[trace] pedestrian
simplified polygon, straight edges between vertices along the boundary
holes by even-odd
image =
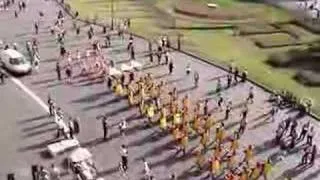
[[[312,125],[307,134],[307,144],[311,146],[313,143],[313,138],[315,134],[314,128]]]
[[[233,102],[229,101],[226,107],[225,114],[225,120],[228,120],[231,112],[232,107],[232,103]]]
[[[88,39],[91,40],[93,35],[91,31],[89,30],[87,33]]]
[[[240,122],[240,126],[238,132],[238,136],[240,137],[245,131],[247,123],[247,120],[242,118]]]
[[[104,133],[103,138],[105,140],[109,139],[108,138],[108,118],[106,117],[104,117],[102,121],[103,129],[103,135]]]
[[[133,44],[133,36],[131,33],[129,37],[129,42],[127,46],[127,50],[129,51]]]
[[[311,152],[312,151],[311,146],[308,146],[304,148],[304,152],[302,156],[301,163],[301,165],[304,165],[308,163],[308,158]]]
[[[74,129],[75,129],[74,126],[73,122],[72,117],[69,117],[68,127],[69,131],[70,138],[73,139],[74,137],[75,132]]]
[[[38,180],[39,174],[39,166],[37,165],[32,165],[31,168],[32,176],[32,180]]]
[[[71,65],[67,65],[65,72],[67,77],[67,83],[70,84],[71,83],[72,73]]]
[[[121,136],[125,136],[125,132],[127,128],[127,123],[125,119],[123,119],[121,123],[119,125],[120,134]]]
[[[61,175],[61,172],[59,168],[54,165],[56,164],[51,164],[50,175],[50,180],[60,180],[61,176],[60,178]]]
[[[272,164],[270,159],[268,158],[263,164],[262,172],[263,174],[264,180],[268,180],[270,175],[270,173],[272,169]]]
[[[130,59],[135,60],[135,50],[133,44],[130,49]]]
[[[76,35],[79,35],[80,33],[80,26],[77,26],[76,29]]]
[[[248,112],[249,110],[247,105],[246,104],[242,111],[241,116],[242,119],[246,119],[248,114]]]
[[[221,90],[221,80],[220,78],[217,80],[216,93],[219,93]]]
[[[152,178],[152,174],[149,164],[145,159],[146,158],[142,158],[142,159],[144,166],[144,172],[145,180],[151,180]]]
[[[251,104],[254,102],[254,92],[253,91],[254,89],[252,85],[249,90],[249,93],[247,98],[246,101]]]
[[[306,122],[308,123],[303,124],[300,134],[298,138],[298,141],[301,141],[299,140],[303,141],[305,137],[306,136],[310,126],[310,122]]]
[[[61,81],[61,69],[59,61],[57,61],[56,66],[56,71],[58,80]]]
[[[203,110],[205,116],[208,115],[209,111],[208,113],[209,108],[208,105],[209,101],[207,98],[204,103]]]
[[[61,135],[64,135],[64,128],[63,123],[61,119],[60,119],[56,122],[57,124],[57,133],[56,138],[60,138]]]
[[[239,70],[236,66],[234,69],[234,80],[237,85],[238,82]]]
[[[219,94],[218,97],[218,102],[217,100],[218,107],[220,110],[221,112],[222,108],[222,104],[224,101],[223,97]]]
[[[156,52],[158,59],[158,63],[160,66],[161,62],[162,50],[162,47],[160,46],[158,46],[157,53]]]
[[[317,146],[314,144],[312,147],[311,157],[310,160],[310,164],[313,165],[314,165],[315,159],[316,159],[317,151]]]
[[[124,171],[125,172],[127,171],[128,167],[128,150],[126,146],[127,145],[122,144],[120,149],[120,153],[122,162],[121,161],[122,168]]]
[[[169,50],[167,50],[164,52],[165,60],[165,61],[166,66],[169,62]]]
[[[73,118],[74,132],[75,134],[79,134],[80,132],[80,118],[78,117],[74,119]]]
[[[186,71],[185,69],[186,73],[186,75],[189,75],[191,72],[191,66],[189,62],[186,67]]]
[[[241,82],[244,83],[247,81],[248,72],[246,70],[242,72],[241,77]]]
[[[0,76],[1,84],[5,84],[5,76],[6,76],[2,69],[0,69]]]
[[[15,9],[14,14],[15,18],[18,18],[18,13]]]
[[[177,175],[176,177],[175,173],[172,173],[170,176],[170,180],[177,180]]]
[[[49,180],[50,179],[49,172],[42,166],[40,166],[40,170],[38,176],[39,174],[39,180]]]
[[[34,24],[35,34],[38,34],[39,29],[39,25],[37,21],[35,21]]]
[[[232,76],[229,72],[227,75],[227,87],[230,88],[231,86],[232,80]]]
[[[53,110],[54,106],[53,104],[54,104],[53,100],[52,100],[50,95],[48,95],[48,100],[47,101],[49,108],[49,116],[53,116],[54,114],[54,108]]]
[[[169,71],[170,76],[173,72],[174,66],[172,59],[169,63],[168,67]]]
[[[199,81],[199,77],[200,79],[198,71],[194,71],[194,86],[197,87],[198,87]]]
[[[278,106],[273,105],[271,109],[270,114],[271,122],[275,122],[277,116],[278,110],[279,112]]]

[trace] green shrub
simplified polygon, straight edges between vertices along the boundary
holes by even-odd
[[[291,56],[287,53],[274,53],[270,55],[267,61],[267,63],[274,67],[287,67],[289,64],[291,60]]]
[[[272,34],[266,34],[256,35],[251,38],[259,48],[264,48],[283,47],[285,46],[296,45],[299,43],[296,38],[295,38],[288,34],[284,33],[276,33]]]
[[[310,86],[320,86],[320,73],[315,72],[310,70],[301,70],[297,72],[295,77],[300,83]]]

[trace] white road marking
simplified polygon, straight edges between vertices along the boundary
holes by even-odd
[[[18,87],[26,93],[34,100],[48,113],[49,113],[49,107],[34,93],[19,80],[18,79],[13,77],[14,76],[9,75],[9,79],[13,81]]]

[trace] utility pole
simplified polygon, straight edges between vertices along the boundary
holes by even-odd
[[[114,0],[111,0],[111,30],[114,30]]]

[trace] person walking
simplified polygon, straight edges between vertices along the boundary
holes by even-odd
[[[200,79],[199,74],[197,71],[194,71],[194,86],[197,87],[198,87],[199,81],[199,77]]]
[[[103,131],[103,139],[106,140],[108,139],[108,118],[106,117],[104,117],[102,121]]]
[[[308,123],[303,124],[300,134],[297,140],[299,141],[303,141],[308,132],[310,126],[310,122],[306,122]]]
[[[75,131],[74,130],[74,125],[72,119],[72,117],[69,118],[68,126],[70,138],[73,139],[74,137],[75,132],[74,134]]]
[[[142,159],[144,166],[144,172],[145,180],[151,180],[152,178],[152,172],[148,162],[147,162],[145,158]]]
[[[60,180],[61,176],[61,172],[59,168],[54,165],[56,164],[51,164],[50,175],[50,180]]]
[[[48,95],[48,100],[47,101],[49,108],[49,115],[50,117],[54,115],[54,104],[53,100],[52,100],[50,95]]]
[[[317,153],[317,146],[314,144],[312,147],[311,155],[310,160],[310,164],[313,166],[314,165]]]
[[[169,71],[170,76],[173,72],[174,66],[172,59],[169,63],[168,67]]]
[[[225,118],[223,119],[228,120],[231,112],[232,107],[232,103],[230,100],[226,107],[225,114]]]
[[[80,132],[80,118],[78,117],[74,119],[73,122],[74,128],[74,132],[75,134],[79,134]]]
[[[5,74],[1,68],[0,70],[0,76],[1,84],[5,84]]]
[[[67,83],[70,84],[71,84],[72,72],[71,65],[67,65],[65,72],[67,77]]]
[[[253,93],[254,88],[251,86],[249,90],[249,93],[247,98],[247,102],[251,104],[254,102],[254,91]]]
[[[128,167],[128,150],[126,146],[127,145],[122,144],[120,149],[121,161],[122,168],[124,171],[125,172],[127,171]]]
[[[313,138],[315,134],[314,128],[312,125],[308,132],[307,137],[307,144],[311,146],[313,143]]]
[[[127,128],[127,123],[125,119],[123,119],[121,123],[119,125],[120,134],[121,136],[125,136],[125,131]]]
[[[56,71],[58,80],[61,81],[61,69],[59,61],[57,61],[56,66]]]

